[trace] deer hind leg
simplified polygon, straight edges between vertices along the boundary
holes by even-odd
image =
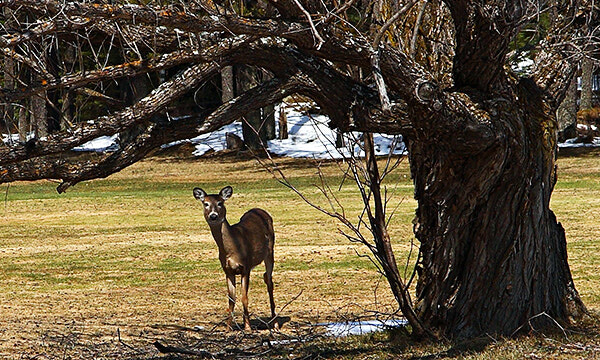
[[[242,301],[244,312],[244,325],[245,331],[251,331],[248,308],[248,294],[250,274],[248,273],[244,273],[243,272],[241,281],[242,287]]]
[[[279,324],[276,320],[275,306],[273,292],[273,288],[274,288],[273,284],[272,275],[274,264],[274,258],[272,252],[265,260],[265,266],[266,270],[263,277],[268,291],[270,303],[271,315],[271,321],[276,329],[279,329]]]
[[[226,274],[228,290],[228,313],[227,324],[230,329],[233,329],[232,322],[234,314],[233,313],[235,305],[236,297],[236,283],[234,274]]]

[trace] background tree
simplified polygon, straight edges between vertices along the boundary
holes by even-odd
[[[4,54],[34,72],[32,83],[21,83],[0,93],[4,103],[16,103],[28,97],[55,90],[72,91],[94,85],[96,91],[110,97],[111,81],[164,70],[169,76],[149,94],[117,110],[103,111],[79,105],[79,124],[47,136],[0,148],[0,182],[49,178],[60,179],[59,193],[78,182],[109,175],[135,162],[162,144],[206,133],[295,93],[311,97],[330,118],[330,126],[340,130],[402,134],[407,144],[417,203],[414,232],[420,243],[415,315],[425,331],[414,329],[416,334],[460,338],[491,334],[511,335],[520,329],[566,324],[586,311],[575,289],[568,265],[564,230],[548,206],[556,178],[556,111],[575,72],[572,59],[578,57],[582,39],[594,36],[584,24],[600,14],[593,2],[539,2],[484,0],[430,0],[426,6],[416,6],[418,1],[314,1],[286,0],[256,3],[256,12],[247,12],[226,2],[199,1],[119,5],[49,0],[0,0],[0,5],[16,12],[28,11],[37,16],[34,23],[21,22],[3,30],[0,42]],[[226,102],[212,104],[168,121],[200,87],[217,82],[221,70],[229,65],[259,67],[272,75]],[[551,10],[555,16],[547,35],[536,49],[535,66],[530,73],[518,75],[507,69],[511,44],[523,26]],[[116,151],[91,160],[68,156],[70,149],[96,137],[142,127]],[[53,74],[28,45],[45,38],[59,51],[68,44],[78,45],[78,60],[71,70]],[[120,62],[108,54],[126,46],[135,56]]]

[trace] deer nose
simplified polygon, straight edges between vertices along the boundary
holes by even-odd
[[[218,216],[217,214],[213,213],[209,215],[209,219],[212,221],[217,220]]]

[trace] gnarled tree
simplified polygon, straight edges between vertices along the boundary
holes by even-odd
[[[332,127],[345,131],[386,132],[405,136],[418,205],[414,232],[421,245],[416,311],[420,323],[437,335],[455,339],[493,333],[510,335],[524,326],[546,326],[554,320],[565,324],[585,311],[572,281],[567,258],[565,234],[548,205],[556,179],[556,110],[574,73],[571,58],[578,55],[572,42],[589,35],[579,28],[581,17],[599,13],[584,2],[507,0],[431,0],[417,7],[418,1],[324,1],[282,0],[253,3],[252,11],[229,7],[231,3],[206,0],[172,2],[171,6],[152,4],[109,5],[85,1],[31,0],[0,0],[0,6],[10,8],[15,18],[5,24],[0,37],[1,54],[35,73],[32,83],[6,79],[0,94],[3,103],[20,105],[27,98],[57,90],[72,93],[94,85],[96,92],[109,88],[106,82],[121,81],[143,74],[167,74],[172,76],[136,102],[78,122],[46,137],[0,146],[0,182],[52,178],[62,180],[59,192],[83,180],[107,176],[139,160],[157,146],[210,131],[294,93],[310,97],[330,116]],[[268,71],[273,77],[221,104],[214,104],[172,120],[170,104],[187,97],[229,65],[251,65]],[[506,65],[511,42],[522,26],[548,11],[557,14],[548,37],[540,43],[533,72],[521,78]],[[65,156],[73,147],[99,136],[120,133],[139,128],[122,148],[94,159]],[[49,64],[28,45],[50,37],[56,53],[69,46],[81,52],[71,66],[49,71]],[[84,59],[102,47],[104,54],[91,61]],[[119,56],[109,56],[114,47],[120,49]],[[38,20],[26,23],[24,13]]]

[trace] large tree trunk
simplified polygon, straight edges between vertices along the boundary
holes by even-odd
[[[47,93],[44,91],[31,97],[30,102],[31,119],[33,126],[36,139],[37,138],[43,138],[48,136],[48,113],[47,108],[46,97]]]
[[[563,101],[560,105],[557,111],[558,133],[559,141],[563,142],[567,139],[572,138],[577,136],[576,129],[577,107],[577,79],[573,78],[570,82],[567,92]]]
[[[432,138],[409,142],[409,155],[418,206],[414,232],[421,243],[422,260],[417,288],[418,312],[424,323],[449,338],[463,338],[493,334],[512,335],[516,329],[527,329],[530,318],[532,327],[551,325],[550,317],[564,324],[574,313],[585,310],[574,287],[568,264],[564,230],[549,207],[550,197],[556,180],[555,153],[555,124],[535,88],[522,83],[518,87],[519,94],[510,105],[497,105],[497,143],[477,153],[458,151],[443,141],[468,143],[477,139],[447,139],[437,143]]]
[[[221,71],[221,101],[224,103],[234,98],[234,74],[232,66],[225,66]]]
[[[581,87],[580,108],[581,110],[588,109],[592,107],[592,85],[594,65],[593,60],[587,57],[583,57],[581,64]]]
[[[9,90],[13,90],[15,87],[17,72],[16,62],[10,57],[6,56],[2,59],[3,65],[3,88]],[[2,107],[2,116],[4,120],[4,127],[8,135],[12,134],[14,130],[15,110],[12,104],[6,102]],[[12,17],[12,10],[4,8],[3,10],[3,14],[7,20],[5,26],[12,26],[11,15]],[[8,138],[8,143],[11,144],[13,139],[10,135]],[[1,131],[0,133],[0,140],[1,138]]]
[[[261,149],[267,142],[267,132],[261,109],[257,109],[246,114],[242,120],[242,126],[243,138],[245,146],[250,149],[255,150]],[[257,69],[247,66],[240,66],[235,68],[236,94],[240,94],[252,88],[258,83],[257,78]]]

